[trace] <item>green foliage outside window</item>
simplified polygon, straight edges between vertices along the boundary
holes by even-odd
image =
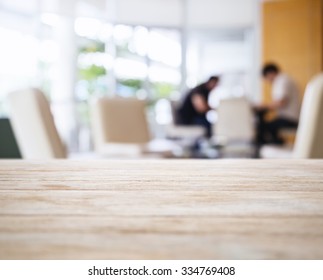
[[[104,82],[104,78],[107,74],[107,70],[101,65],[92,64],[85,67],[78,67],[78,77],[79,81],[83,87],[85,92],[87,92],[87,96],[88,98],[95,93],[106,93],[106,83]],[[79,49],[79,54],[85,54],[83,55],[94,53],[103,53],[105,50],[105,46],[103,42],[86,40],[83,44]],[[90,112],[87,98],[82,101],[78,102],[76,107],[77,113],[80,123],[88,125],[90,118]]]
[[[103,42],[95,41],[91,41],[87,44],[83,46],[79,49],[79,53],[87,53],[104,52],[105,50],[105,46]]]
[[[142,88],[143,87],[143,83],[144,81],[137,79],[123,79],[125,80],[121,80],[117,81],[122,85],[133,89],[136,91]]]
[[[101,66],[99,66],[92,64],[92,65],[86,68],[83,68],[79,69],[79,75],[80,79],[86,80],[88,81],[92,81],[98,78],[98,77],[106,75],[107,73],[105,68]]]
[[[170,83],[162,82],[156,82],[152,83],[152,90],[154,91],[154,95],[156,100],[164,98],[169,98],[173,92],[175,92],[177,89],[176,85]]]

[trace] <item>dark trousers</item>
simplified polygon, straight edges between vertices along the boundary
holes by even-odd
[[[179,109],[176,113],[175,118],[175,123],[178,125],[198,125],[204,127],[206,130],[206,134],[205,136],[209,138],[212,136],[212,127],[210,123],[207,119],[205,115],[196,115],[192,117],[192,116],[185,114],[183,114]]]
[[[207,117],[202,116],[198,116],[200,117],[195,117],[192,124],[194,125],[198,125],[203,126],[206,130],[206,137],[210,138],[212,135],[212,128],[210,122],[205,118]]]
[[[296,129],[298,125],[299,124],[295,121],[290,120],[285,118],[279,117],[273,120],[268,122],[264,120],[265,114],[267,112],[257,112],[257,118],[258,116],[257,125],[257,144],[273,143],[274,144],[283,144],[283,140],[279,135],[280,130],[286,128]]]

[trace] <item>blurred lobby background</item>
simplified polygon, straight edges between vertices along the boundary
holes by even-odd
[[[0,0],[0,116],[9,117],[9,110],[6,99],[9,92],[31,87],[40,88],[49,100],[59,134],[71,153],[88,153],[94,150],[91,121],[91,103],[93,99],[103,97],[132,97],[146,101],[147,118],[152,138],[166,138],[165,127],[172,123],[172,110],[170,101],[178,101],[187,90],[206,80],[210,75],[221,75],[220,84],[211,95],[209,102],[211,107],[217,108],[220,100],[235,97],[245,97],[251,104],[270,99],[268,86],[262,84],[261,73],[262,64],[267,61],[275,61],[296,80],[303,95],[307,82],[323,69],[323,39],[322,0],[310,0],[261,1],[257,0],[67,0]],[[209,117],[216,121],[216,114]]]

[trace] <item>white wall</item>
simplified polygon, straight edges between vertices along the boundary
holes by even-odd
[[[248,48],[250,48],[250,43],[245,41],[224,41],[220,42],[216,42],[207,44],[203,46],[202,51],[202,55],[203,67],[201,71],[203,74],[203,78],[213,74],[219,74],[235,72],[243,72],[247,67],[250,63],[248,53]]]
[[[188,12],[188,20],[191,27],[196,28],[213,28],[217,29],[226,28],[241,28],[250,27],[256,23],[257,16],[255,7],[260,0],[27,0],[23,1],[19,0],[1,0],[3,7],[21,11],[28,13],[33,12],[40,6],[44,12],[58,12],[67,15],[74,15],[73,7],[75,7],[74,2],[79,3],[85,7],[87,7],[80,13],[85,16],[87,12],[91,17],[95,12],[99,16],[107,16],[111,7],[117,21],[121,23],[136,24],[142,24],[150,26],[173,26],[181,27],[183,20],[183,3],[187,2]]]
[[[188,14],[189,22],[192,27],[215,28],[240,28],[251,27],[255,22],[256,16],[255,11],[255,7],[257,0],[189,0],[188,10]]]
[[[182,5],[181,7],[182,0],[117,0],[117,22],[132,24],[141,24],[151,26],[169,26],[173,27],[175,26],[180,27],[182,20]]]
[[[251,27],[256,21],[255,7],[257,0],[114,0],[116,3],[117,13],[116,17],[118,22],[132,24],[142,24],[150,26],[176,26],[181,27],[183,19],[183,2],[187,1],[188,7],[188,20],[190,27],[207,28],[240,28]]]

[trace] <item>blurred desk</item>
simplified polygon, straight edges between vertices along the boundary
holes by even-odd
[[[323,259],[323,161],[300,161],[220,160],[216,161],[188,160],[172,160],[70,161],[32,162],[14,160],[0,162],[0,259]]]

